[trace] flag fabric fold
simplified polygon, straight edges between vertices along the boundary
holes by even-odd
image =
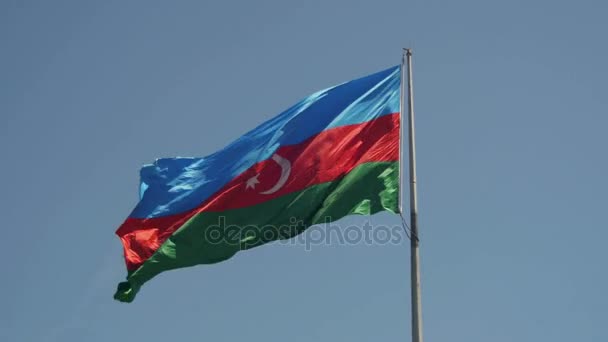
[[[244,135],[223,149],[204,158],[162,158],[140,170],[140,202],[116,232],[122,241],[128,274],[126,281],[119,284],[114,299],[125,302],[131,302],[143,284],[163,271],[202,264],[216,263],[228,259],[238,252],[270,242],[295,236],[314,224],[331,222],[351,214],[369,215],[381,211],[398,212],[399,170],[399,124],[400,67],[391,68],[311,94],[290,108]]]

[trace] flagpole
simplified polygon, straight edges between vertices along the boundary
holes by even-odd
[[[411,254],[410,258],[411,282],[411,301],[412,335],[412,342],[423,342],[420,279],[419,248],[419,241],[417,215],[418,214],[417,203],[415,136],[413,96],[412,61],[412,49],[408,48],[403,50],[401,73],[401,112],[403,117],[405,98],[405,83],[407,79],[408,126],[409,140],[409,174],[410,196],[410,248]],[[403,177],[401,176],[401,184],[403,184]],[[400,203],[400,209],[402,213],[402,207]]]

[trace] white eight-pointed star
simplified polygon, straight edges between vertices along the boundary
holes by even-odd
[[[258,179],[259,175],[260,174],[257,174],[253,177],[252,177],[246,181],[246,189],[253,188],[251,189],[255,189],[255,185],[260,183]]]

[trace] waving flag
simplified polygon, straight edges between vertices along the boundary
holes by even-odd
[[[399,169],[399,114],[400,68],[395,67],[314,93],[272,119],[260,125],[218,152],[202,158],[171,158],[159,159],[141,169],[140,201],[116,233],[122,241],[128,274],[126,282],[119,283],[114,299],[130,303],[143,284],[161,272],[176,268],[215,263],[228,259],[240,251],[280,239],[288,239],[302,232],[311,225],[333,221],[351,214],[372,214],[383,210],[398,213]]]

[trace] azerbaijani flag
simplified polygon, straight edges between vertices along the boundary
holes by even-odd
[[[202,264],[212,264],[228,259],[240,251],[281,239],[287,239],[301,233],[311,225],[333,221],[352,214],[368,215],[381,211],[398,212],[400,121],[399,109],[400,87],[400,67],[392,68],[314,93],[236,140],[223,149],[204,158],[163,158],[141,168],[140,201],[116,233],[122,241],[128,274],[126,281],[119,284],[114,299],[130,303],[143,284],[163,271]]]

